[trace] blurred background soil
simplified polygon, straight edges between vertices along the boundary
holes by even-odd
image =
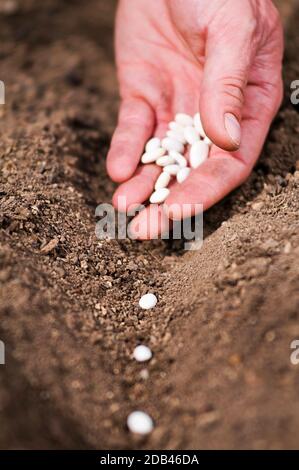
[[[0,219],[0,338],[6,345],[6,364],[0,367],[0,447],[6,449],[41,448],[54,449],[67,448],[128,449],[299,448],[299,367],[290,363],[290,343],[299,337],[299,114],[290,101],[290,82],[299,78],[298,1],[277,1],[282,12],[286,31],[285,78],[285,99],[268,138],[263,154],[250,178],[243,186],[204,215],[205,242],[201,251],[182,254],[181,247],[173,242],[98,241],[95,236],[95,207],[102,202],[109,202],[114,189],[105,172],[105,157],[116,119],[118,98],[113,57],[113,23],[116,1],[96,0],[0,0],[0,78],[6,84],[6,105],[0,107],[1,206]],[[134,409],[146,410],[155,420],[155,431],[148,438],[136,438],[126,430],[126,416]],[[132,361],[132,350],[139,341],[152,347],[154,358],[146,367]],[[139,311],[138,299],[150,289],[159,296],[158,308],[148,312]]]

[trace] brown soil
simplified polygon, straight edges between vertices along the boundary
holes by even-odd
[[[290,363],[290,342],[299,337],[299,236],[298,232],[299,184],[299,115],[289,102],[290,81],[299,78],[298,54],[299,44],[298,30],[299,8],[297,2],[281,1],[286,25],[287,47],[285,62],[286,97],[282,108],[273,126],[262,156],[251,177],[242,187],[205,214],[205,242],[201,251],[181,255],[180,248],[170,242],[98,241],[94,234],[96,204],[110,199],[114,187],[106,177],[104,159],[115,120],[118,102],[113,58],[112,37],[114,2],[102,0],[23,0],[10,12],[0,9],[1,78],[6,84],[6,105],[1,107],[0,153],[1,157],[1,304],[0,337],[6,344],[6,366],[0,366],[0,448],[174,448],[297,448],[299,419],[299,368]],[[154,417],[156,428],[150,437],[141,439],[130,436],[125,425],[127,414],[134,409],[144,409]],[[154,350],[154,358],[148,366],[149,378],[145,380],[140,373],[144,366],[137,365],[131,358],[132,348],[140,341],[146,341]],[[159,307],[148,313],[139,312],[138,298],[150,288],[159,294]]]

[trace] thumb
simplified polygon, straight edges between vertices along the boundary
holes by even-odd
[[[254,38],[255,30],[255,22],[247,18],[241,21],[247,23],[236,25],[235,14],[233,20],[220,27],[212,28],[208,31],[206,47],[206,58],[200,96],[200,112],[204,129],[209,138],[220,148],[230,151],[237,150],[241,142],[241,123],[245,89],[247,85],[249,72],[256,50]]]

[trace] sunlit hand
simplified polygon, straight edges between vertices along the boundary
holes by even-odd
[[[121,100],[118,125],[114,134],[107,160],[108,173],[113,180],[121,184],[114,195],[113,202],[118,209],[123,211],[133,204],[141,204],[149,198],[161,169],[154,165],[138,165],[146,140],[153,135],[164,137],[169,122],[177,112],[185,112],[192,115],[200,109],[204,130],[214,144],[208,160],[191,174],[183,184],[173,183],[170,195],[164,204],[156,207],[150,218],[148,208],[136,216],[131,225],[131,232],[138,231],[138,238],[153,238],[167,226],[168,217],[175,219],[184,218],[183,205],[201,203],[206,210],[243,182],[249,175],[260,153],[272,120],[280,106],[282,92],[281,67],[283,48],[282,29],[278,13],[271,0],[120,0],[116,23],[116,54]],[[126,204],[118,202],[119,196],[126,196]],[[176,210],[169,211],[169,206],[176,203]]]

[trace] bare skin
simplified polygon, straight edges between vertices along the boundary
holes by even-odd
[[[259,156],[271,123],[281,103],[282,91],[281,67],[283,50],[283,37],[279,15],[271,0],[119,0],[116,24],[116,53],[121,99],[118,124],[113,137],[107,160],[107,169],[111,178],[120,184],[113,198],[114,206],[123,212],[133,205],[145,202],[153,191],[154,184],[161,170],[154,165],[139,165],[140,158],[147,140],[153,135],[164,137],[168,123],[177,112],[186,112],[192,115],[199,110],[206,133],[213,143],[209,159],[197,169],[192,171],[188,179],[181,185],[172,184],[170,195],[162,206],[157,206],[150,214],[149,207],[137,215],[131,223],[131,233],[141,240],[155,237],[167,227],[169,218],[178,220],[186,216],[183,205],[201,203],[205,211],[242,183],[250,173]],[[126,203],[121,202],[120,196],[126,197]]]

